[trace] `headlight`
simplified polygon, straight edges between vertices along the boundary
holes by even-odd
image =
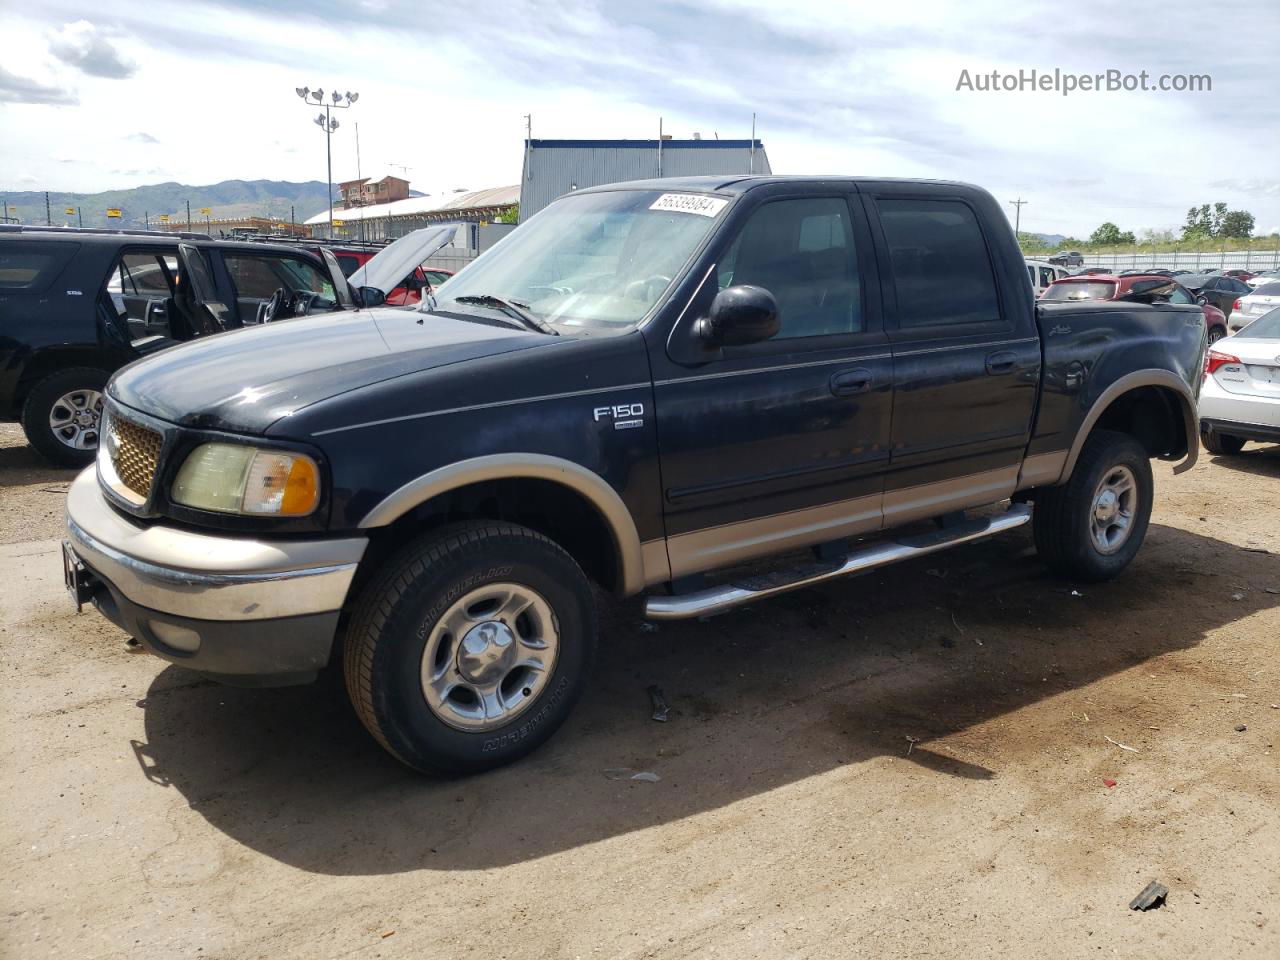
[[[171,499],[176,503],[205,510],[256,515],[299,516],[310,514],[319,503],[319,469],[309,456],[297,453],[268,450],[238,444],[208,443],[197,447],[187,458],[179,470],[171,491]]]

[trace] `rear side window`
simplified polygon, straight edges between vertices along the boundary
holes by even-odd
[[[1070,281],[1056,282],[1048,288],[1042,296],[1042,300],[1105,300],[1112,299],[1115,293],[1115,284],[1108,282]]]
[[[348,254],[336,254],[335,257],[344,276],[349,278],[360,266],[360,260],[355,256]]]
[[[1259,285],[1250,292],[1254,295],[1263,296],[1280,296],[1280,282],[1273,281]]]
[[[11,242],[0,242],[0,289],[39,292],[48,287],[79,248],[79,244],[72,244],[34,241],[15,241]]]
[[[1040,286],[1047,286],[1053,283],[1056,278],[1056,275],[1053,269],[1049,267],[1040,267]]]
[[[878,203],[881,224],[888,244],[900,329],[946,325],[958,325],[998,321],[1000,316],[993,270],[976,216],[966,204],[956,201],[901,199],[881,199]]]

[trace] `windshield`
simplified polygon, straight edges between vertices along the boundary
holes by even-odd
[[[546,323],[595,331],[624,330],[644,318],[679,274],[729,202],[725,199],[701,195],[628,190],[567,196],[558,201],[514,231],[489,253],[441,286],[436,294],[436,309],[468,313],[477,309],[477,302],[468,298],[501,298]]]
[[[1112,299],[1115,294],[1116,286],[1113,282],[1103,281],[1059,281],[1048,287],[1042,297],[1043,300],[1105,300]]]

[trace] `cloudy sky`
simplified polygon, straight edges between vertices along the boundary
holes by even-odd
[[[360,92],[334,140],[336,181],[355,174],[354,123],[359,122],[364,174],[403,173],[426,193],[518,182],[525,113],[532,113],[534,137],[639,138],[655,136],[660,115],[669,134],[746,137],[753,110],[775,172],[939,177],[977,181],[1005,201],[1023,197],[1023,229],[1085,235],[1104,218],[1130,229],[1177,227],[1189,205],[1220,200],[1255,213],[1260,230],[1280,229],[1280,60],[1275,54],[1280,12],[1275,0],[1249,0],[1210,10],[1199,3],[1040,3],[948,2],[876,3],[757,0],[562,0],[547,2],[352,0],[96,1],[42,0],[40,4],[0,6],[4,54],[0,67],[0,190],[56,189],[85,192],[165,181],[209,183],[225,179],[324,179],[323,136],[293,91],[298,85]],[[1212,92],[957,92],[960,75],[1030,70],[1211,75]]]

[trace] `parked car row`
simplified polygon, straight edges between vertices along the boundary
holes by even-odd
[[[20,421],[30,444],[50,462],[71,466],[92,462],[98,446],[104,387],[112,373],[127,363],[183,341],[293,317],[350,309],[359,295],[362,303],[383,302],[386,294],[406,289],[405,277],[452,237],[453,227],[428,228],[368,255],[350,271],[364,290],[354,289],[331,248],[213,239],[204,235],[21,228],[0,229],[0,420]]]

